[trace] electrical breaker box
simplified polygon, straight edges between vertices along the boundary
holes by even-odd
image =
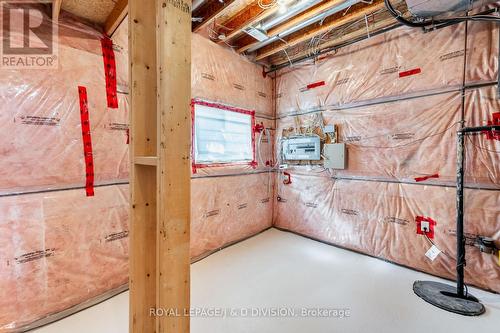
[[[324,167],[332,169],[346,169],[346,147],[345,143],[338,143],[336,144],[325,144],[323,152],[324,158]]]
[[[321,158],[320,138],[317,136],[301,136],[299,137],[293,137],[287,138],[283,140],[283,151],[284,159],[289,161],[308,160],[315,160],[319,161]]]

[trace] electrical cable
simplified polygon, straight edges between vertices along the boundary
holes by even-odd
[[[425,238],[427,239],[432,246],[434,246],[439,249],[439,247],[437,247],[435,243],[428,237],[426,233],[424,233]],[[447,253],[448,252],[445,252],[441,250],[440,249],[441,253],[442,253],[449,258],[453,260],[455,260],[455,258]]]
[[[447,257],[450,259],[455,261],[457,259],[453,257],[446,252],[441,250],[438,250],[442,253]],[[426,238],[431,245],[434,246],[439,249],[433,241],[428,237],[426,233],[424,233],[425,238]],[[465,292],[465,296],[468,297],[468,288],[466,284],[464,282]],[[460,264],[459,265],[457,261],[457,268],[461,265],[463,266],[463,264]],[[462,261],[460,261],[458,262],[462,263]]]
[[[269,9],[275,6],[278,2],[277,0],[274,0],[267,4],[264,3],[264,0],[259,0],[258,3],[259,7],[263,9]]]

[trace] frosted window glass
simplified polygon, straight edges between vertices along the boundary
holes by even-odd
[[[195,162],[207,164],[214,163],[249,162],[253,161],[252,134],[252,116],[250,115],[203,105],[195,104],[195,121],[194,125],[195,137]]]

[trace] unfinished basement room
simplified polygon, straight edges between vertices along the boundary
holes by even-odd
[[[500,1],[479,0],[0,0],[0,333],[443,333],[500,332]]]

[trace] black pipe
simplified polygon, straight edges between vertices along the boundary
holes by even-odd
[[[457,245],[456,272],[457,272],[457,295],[461,298],[466,298],[464,291],[465,286],[464,279],[464,268],[466,265],[465,253],[466,255],[466,239],[464,236],[464,216],[463,212],[464,206],[464,158],[465,160],[464,147],[465,135],[473,133],[479,133],[485,131],[491,131],[495,130],[500,131],[500,125],[488,125],[490,126],[468,127],[463,128],[458,131],[457,142],[457,173],[456,196],[457,233],[456,231]]]
[[[470,127],[466,127],[458,131],[458,134],[475,133],[486,131],[500,131],[500,125],[487,125],[489,126]]]
[[[464,183],[464,133],[463,131],[465,128],[458,132],[457,143],[457,178],[456,191],[457,189],[456,198],[457,230],[456,234],[457,242],[457,256],[456,261],[457,283],[457,294],[459,297],[464,298],[464,266],[466,265],[465,256],[465,250],[466,240],[464,236],[463,202]]]

